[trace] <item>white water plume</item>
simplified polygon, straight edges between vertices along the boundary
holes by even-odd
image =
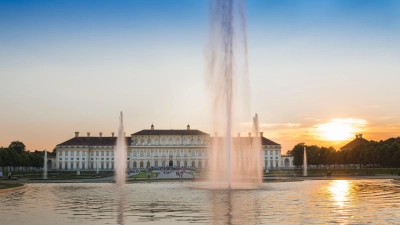
[[[127,159],[126,144],[123,122],[123,114],[121,110],[120,115],[120,123],[118,131],[117,144],[116,142],[115,159],[114,163],[115,167],[115,182],[118,184],[123,184],[125,183],[126,175]]]

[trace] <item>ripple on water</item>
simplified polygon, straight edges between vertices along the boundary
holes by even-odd
[[[59,224],[78,224],[82,223],[109,224],[129,224],[133,222],[151,224],[157,223],[164,224],[186,224],[191,223],[208,224],[299,224],[354,223],[358,224],[371,223],[395,223],[400,220],[398,212],[400,208],[400,185],[384,180],[327,181],[313,181],[278,183],[264,183],[260,188],[251,190],[210,190],[193,188],[193,183],[188,182],[152,183],[142,183],[128,184],[121,187],[111,184],[29,184],[29,188],[15,192],[0,194],[0,213],[8,215],[2,218],[2,224],[53,224],[55,220]]]

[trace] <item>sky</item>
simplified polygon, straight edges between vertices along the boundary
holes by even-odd
[[[76,130],[85,136],[87,131],[96,137],[100,131],[105,136],[117,131],[119,112],[123,111],[127,135],[149,127],[153,123],[156,129],[185,129],[188,122],[191,127],[214,135],[211,103],[205,79],[207,71],[207,44],[209,40],[209,2],[205,0],[188,1],[184,0],[86,1],[49,0],[45,1],[0,1],[0,146],[8,146],[11,141],[21,140],[29,150],[51,150],[58,144],[72,138]],[[360,132],[367,140],[380,140],[399,136],[400,126],[400,40],[400,1],[338,0],[333,1],[257,0],[247,0],[248,67],[250,83],[250,111],[258,114],[264,136],[282,145],[282,154],[298,143],[339,148]],[[251,129],[249,121],[238,121],[234,132],[248,133]]]

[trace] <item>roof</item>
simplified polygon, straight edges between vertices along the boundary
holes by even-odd
[[[262,137],[262,145],[281,145],[277,143],[272,141],[271,140],[264,137]],[[233,142],[237,142],[238,140],[243,141],[253,141],[251,140],[255,137],[233,137]],[[219,141],[219,142],[224,140],[224,137],[211,137],[211,142]]]
[[[358,137],[356,138],[339,149],[343,150],[346,149],[351,149],[358,145],[362,143],[366,144],[370,142],[369,141],[361,137]]]
[[[81,136],[83,137],[75,137],[68,140],[57,145],[58,146],[115,146],[117,137],[87,137]],[[202,132],[198,130],[143,130],[133,134],[134,135],[209,135],[209,134]],[[281,145],[268,139],[262,136],[262,145]],[[250,141],[255,137],[233,137],[233,142],[237,142],[239,140]],[[211,142],[219,141],[223,141],[223,137],[210,137]],[[131,143],[131,137],[125,137],[127,144]]]
[[[150,130],[146,129],[132,134],[133,135],[210,135],[199,130],[160,130]]]
[[[117,137],[75,137],[57,145],[58,146],[114,146],[116,143]],[[125,137],[126,141],[126,143],[130,143],[131,139],[131,137]]]

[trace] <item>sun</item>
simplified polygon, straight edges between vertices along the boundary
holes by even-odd
[[[352,119],[333,119],[329,122],[322,124],[317,125],[316,128],[318,132],[318,136],[325,140],[334,141],[342,141],[350,139],[357,131],[358,126],[365,124],[365,122]]]

